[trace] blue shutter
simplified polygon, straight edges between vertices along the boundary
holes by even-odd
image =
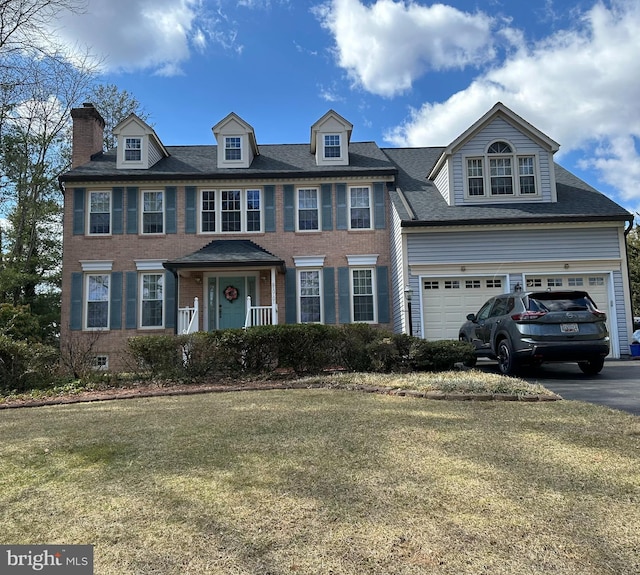
[[[126,273],[126,312],[125,325],[126,329],[133,329],[137,328],[137,300],[138,278],[137,272],[131,271]]]
[[[70,330],[82,330],[83,300],[83,274],[79,272],[75,272],[71,274],[71,298],[70,321]]]
[[[196,187],[192,186],[185,186],[185,233],[190,234],[195,234],[197,225],[197,213],[196,208],[197,198],[196,200],[197,192]]]
[[[333,228],[333,221],[332,217],[333,209],[332,184],[322,184],[321,188],[322,204],[322,231],[331,231]]]
[[[164,296],[165,302],[165,320],[164,324],[166,328],[176,328],[176,322],[177,313],[176,302],[176,279],[173,273],[174,272],[166,271],[165,276]]]
[[[73,235],[85,235],[85,188],[74,188],[73,193]]]
[[[276,232],[275,200],[275,185],[264,185],[264,212],[265,232]]]
[[[375,229],[383,229],[386,227],[385,208],[385,184],[381,182],[376,182],[374,185],[374,206],[375,210],[374,215],[374,221]]]
[[[122,307],[123,285],[123,276],[122,272],[113,272],[110,279],[111,283],[110,290],[110,295],[111,299],[110,306],[110,329],[115,330],[120,330],[122,327]]]
[[[344,324],[351,322],[351,296],[350,292],[349,269],[348,267],[340,267],[338,270],[338,288],[339,310],[339,323]]]
[[[176,215],[177,189],[175,186],[167,186],[165,189],[165,211],[166,227],[165,234],[173,234],[177,233],[177,213]]]
[[[346,195],[346,184],[336,184],[337,209],[336,212],[336,229],[340,230],[344,230],[348,229],[347,222],[348,212]]]
[[[112,234],[118,235],[123,233],[123,199],[124,189],[121,187],[114,187],[112,190]]]
[[[285,275],[285,323],[289,324],[293,324],[297,323],[297,293],[296,270],[295,268],[287,268]]]
[[[376,269],[377,305],[378,309],[378,323],[389,323],[390,319],[389,314],[389,298],[388,275],[388,266],[378,266]]]
[[[323,284],[324,322],[326,324],[336,324],[335,289],[335,269],[331,267],[323,268]]]
[[[127,187],[127,213],[126,234],[138,234],[138,187]]]
[[[283,185],[284,193],[284,231],[295,231],[294,189],[294,185]]]

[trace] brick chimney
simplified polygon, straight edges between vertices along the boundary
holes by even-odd
[[[82,108],[75,108],[71,110],[71,115],[73,122],[72,147],[72,168],[75,168],[90,161],[92,155],[103,151],[103,141],[105,121],[92,103],[84,103]]]

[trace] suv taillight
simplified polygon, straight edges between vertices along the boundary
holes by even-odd
[[[519,314],[515,314],[510,317],[515,321],[532,321],[540,318],[547,314],[544,312],[540,312],[526,311]]]
[[[604,320],[606,320],[606,313],[596,309],[594,309],[593,311],[592,309],[592,314],[598,318]]]

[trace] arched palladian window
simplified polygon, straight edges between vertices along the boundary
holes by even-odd
[[[536,195],[535,157],[531,155],[518,155],[510,143],[499,140],[488,145],[484,156],[466,158],[466,196],[471,197],[485,197],[488,189],[490,197],[499,198]]]

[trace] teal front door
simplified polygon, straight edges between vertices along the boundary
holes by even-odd
[[[246,278],[241,276],[235,277],[225,277],[209,278],[208,286],[209,330],[236,328],[243,327],[245,323],[246,307]]]

